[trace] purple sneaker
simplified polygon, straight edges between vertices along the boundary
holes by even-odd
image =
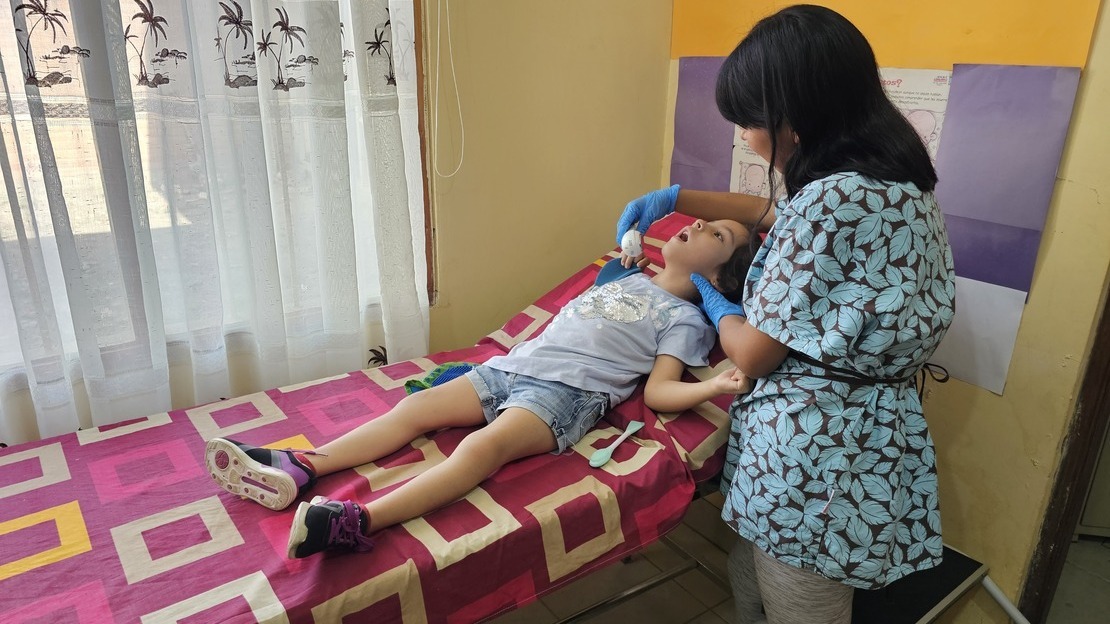
[[[207,469],[218,486],[232,493],[252,500],[273,510],[284,510],[316,482],[316,476],[311,468],[296,460],[293,453],[318,454],[313,451],[275,450],[247,445],[229,439],[215,438],[207,442],[205,456]]]
[[[332,501],[318,495],[308,503],[302,502],[298,507],[290,531],[287,554],[289,558],[303,558],[330,548],[363,552],[371,550],[373,546],[373,540],[362,533],[361,528],[364,518],[364,512],[359,505],[350,501]]]

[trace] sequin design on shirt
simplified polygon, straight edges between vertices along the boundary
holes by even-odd
[[[665,327],[669,326],[678,310],[682,306],[677,301],[665,295],[657,295],[655,298],[655,305],[651,309],[651,316],[653,324],[658,331],[662,331]]]
[[[650,305],[649,297],[626,292],[620,282],[611,282],[601,286],[592,288],[583,295],[572,313],[576,313],[583,318],[602,318],[623,323],[633,323],[644,319],[648,312]]]

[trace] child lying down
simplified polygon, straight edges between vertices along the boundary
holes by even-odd
[[[568,303],[540,335],[446,383],[405,397],[393,409],[314,451],[272,450],[217,437],[208,441],[205,458],[209,473],[220,487],[275,510],[285,509],[312,487],[318,477],[378,460],[426,433],[444,428],[486,425],[466,436],[449,458],[378,499],[364,503],[316,498],[298,505],[290,531],[287,556],[299,559],[327,549],[370,550],[372,533],[426,513],[459,499],[508,462],[546,452],[561,453],[581,439],[609,408],[630,397],[642,376],[648,374],[643,400],[651,410],[681,412],[720,394],[748,392],[748,380],[735,368],[702,382],[681,382],[685,366],[704,366],[717,335],[696,304],[699,295],[690,275],[703,274],[729,299],[738,302],[752,255],[748,231],[735,220],[697,221],[679,232],[661,247],[665,266],[654,278],[638,272],[591,288]]]

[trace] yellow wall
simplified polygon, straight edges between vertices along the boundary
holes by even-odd
[[[1027,572],[1060,459],[1060,443],[1075,411],[1075,398],[1088,356],[1093,330],[1105,295],[1110,249],[1110,183],[1104,164],[1110,160],[1110,121],[1104,113],[1110,105],[1110,19],[1103,10],[1097,24],[1088,64],[1081,78],[1079,95],[1038,259],[1037,268],[1020,329],[1004,395],[1000,397],[959,382],[938,389],[926,406],[941,465],[941,499],[946,541],[961,546],[992,566],[991,576],[1008,595],[1015,597]],[[959,622],[1007,622],[982,591],[961,607]]]
[[[1100,0],[1057,0],[1049,4],[1039,0],[934,0],[927,2],[856,0],[826,0],[813,3],[830,7],[846,16],[868,36],[881,65],[895,67],[947,69],[954,63],[980,63],[1083,66],[1087,57],[1092,28]],[[672,56],[726,56],[757,20],[795,2],[788,0],[675,0],[674,27],[672,33]]]
[[[469,345],[496,328],[547,290],[615,246],[615,222],[626,201],[659,185],[668,71],[672,5],[670,0],[542,1],[469,0],[451,4],[455,60],[465,128],[465,160],[457,176],[446,180],[432,174],[438,302],[431,311],[431,344],[434,351]],[[444,53],[441,70],[440,170],[449,174],[458,148],[459,129],[446,58],[446,32],[442,32]],[[428,90],[434,91],[436,3],[425,3]]]
[[[432,343],[435,350],[466,346],[499,325],[543,292],[611,247],[615,218],[625,201],[665,179],[669,157],[668,107],[673,107],[674,63],[668,65],[670,1],[572,2],[502,2],[470,0],[452,5],[456,60],[466,125],[466,162],[456,178],[436,182],[433,194],[440,303],[432,309]],[[1103,164],[1110,161],[1110,119],[1101,113],[1110,107],[1110,18],[1097,23],[1027,305],[1018,337],[1004,397],[955,381],[933,388],[925,406],[938,450],[946,541],[991,565],[991,575],[1006,594],[1015,598],[1024,579],[1060,458],[1060,443],[1074,411],[1074,402],[1110,266],[1110,200],[1110,179]],[[1003,614],[982,590],[977,590],[945,618],[957,622],[1006,622]],[[457,137],[453,95],[447,90],[440,116],[445,154],[453,153],[452,137]],[[1075,37],[1088,36],[1081,23]]]

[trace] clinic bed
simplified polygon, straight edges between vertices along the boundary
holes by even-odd
[[[727,396],[680,414],[656,414],[644,405],[640,392],[616,408],[568,454],[535,456],[506,466],[463,499],[443,509],[379,533],[372,553],[316,556],[305,560],[287,560],[284,551],[293,509],[275,513],[216,489],[203,464],[205,440],[218,435],[265,446],[312,448],[389,409],[405,395],[404,382],[421,379],[443,362],[481,362],[540,332],[562,305],[590,286],[608,255],[569,278],[473,347],[175,411],[0,450],[0,610],[4,622],[474,622],[509,611],[654,542],[680,522],[699,483],[708,482],[721,468],[727,431]],[[446,458],[469,430],[446,430],[425,436],[382,461],[322,478],[313,493],[336,498],[373,499]],[[612,461],[599,470],[588,466],[589,454],[613,440],[630,420],[643,420],[647,426],[616,450]],[[649,257],[659,263],[659,245],[688,221],[678,215],[656,224],[645,242]],[[727,364],[716,348],[709,367],[687,373],[704,379]]]

